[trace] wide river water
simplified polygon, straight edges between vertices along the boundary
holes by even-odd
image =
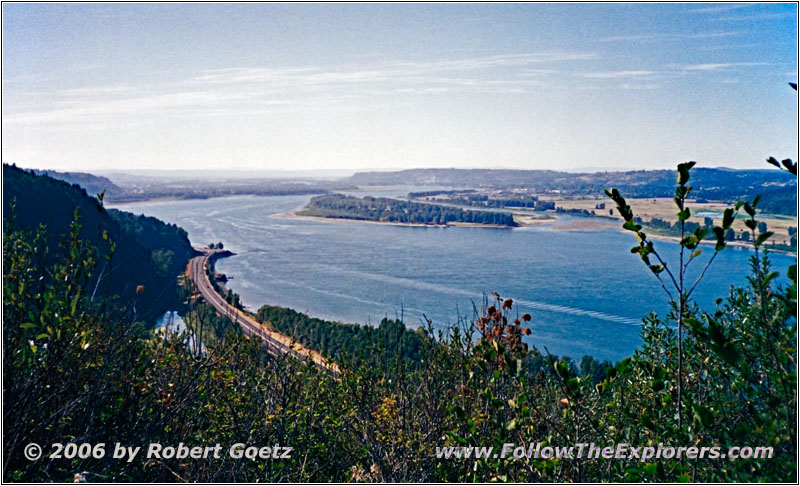
[[[592,229],[574,230],[587,221],[563,215],[558,223],[516,229],[409,227],[352,222],[328,222],[275,216],[302,207],[311,196],[239,197],[198,200],[142,202],[113,206],[137,214],[146,214],[183,227],[196,247],[220,241],[237,255],[217,262],[217,270],[233,278],[228,284],[252,311],[265,304],[289,307],[323,319],[377,325],[383,317],[402,317],[408,326],[417,326],[425,315],[439,328],[473,316],[473,304],[479,306],[491,291],[513,298],[520,313],[529,311],[533,317],[529,342],[554,354],[616,360],[629,356],[640,343],[641,317],[650,312],[666,313],[669,303],[653,274],[628,250],[636,244],[633,236],[590,220]],[[726,296],[731,285],[745,284],[751,251],[731,246],[720,254],[693,295],[702,308],[712,309],[716,298]],[[772,254],[773,265],[783,276],[795,256]],[[661,255],[676,255],[679,246],[673,242],[656,242]],[[713,249],[704,246],[705,253],[689,272],[693,279]]]

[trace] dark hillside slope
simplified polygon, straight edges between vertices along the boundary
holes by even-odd
[[[46,175],[56,179],[64,181],[70,184],[76,184],[85,189],[91,196],[106,191],[106,196],[115,197],[121,196],[125,191],[106,177],[93,175],[93,174],[81,172],[61,172],[49,170],[33,170],[38,175]]]
[[[792,216],[797,216],[797,187],[782,187],[766,191],[762,194],[762,198],[757,208],[765,213],[782,214]]]
[[[59,253],[63,234],[67,234],[76,209],[80,214],[81,238],[91,242],[103,254],[108,251],[109,243],[102,239],[103,230],[117,246],[110,264],[100,260],[94,282],[98,293],[108,292],[112,296],[119,296],[117,303],[135,313],[136,320],[149,321],[175,304],[177,297],[177,275],[185,266],[192,249],[185,232],[179,228],[168,225],[153,218],[138,217],[115,211],[116,218],[100,205],[98,200],[79,186],[3,164],[3,198],[4,226],[11,214],[11,202],[15,201],[14,216],[14,228],[35,230],[41,223],[47,227],[48,248],[51,255]]]
[[[134,238],[141,246],[150,251],[157,270],[161,271],[164,276],[173,276],[182,272],[194,252],[189,242],[188,235],[184,229],[174,224],[168,224],[156,218],[143,215],[135,215],[131,213],[114,209],[107,209],[108,213],[121,227],[126,233]]]

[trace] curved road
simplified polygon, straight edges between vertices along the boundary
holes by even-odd
[[[266,328],[251,316],[230,305],[212,286],[207,274],[208,260],[215,253],[222,250],[214,250],[203,248],[196,248],[202,255],[192,258],[187,266],[187,274],[205,300],[213,306],[219,314],[240,325],[244,334],[249,337],[257,336],[265,342],[269,353],[275,355],[290,354],[301,359],[310,359],[317,365],[338,375],[339,370],[336,364],[326,359],[318,352],[308,349],[284,335]]]

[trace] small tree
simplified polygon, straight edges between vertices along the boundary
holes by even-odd
[[[617,210],[624,220],[623,228],[634,233],[639,244],[631,249],[631,253],[638,254],[654,275],[669,298],[674,311],[677,315],[678,329],[677,413],[679,430],[683,425],[682,387],[683,377],[683,343],[684,323],[691,295],[720,251],[726,247],[726,232],[732,232],[731,226],[742,202],[737,203],[735,208],[728,208],[724,210],[721,226],[714,227],[713,232],[716,238],[714,253],[706,263],[696,280],[690,285],[687,279],[686,271],[691,263],[703,253],[698,246],[708,232],[708,228],[695,227],[692,233],[687,235],[687,222],[691,216],[690,208],[686,206],[686,199],[693,187],[687,185],[690,178],[690,170],[697,162],[691,161],[677,165],[678,178],[673,200],[679,211],[677,214],[680,233],[680,249],[677,269],[672,269],[656,250],[653,243],[642,230],[642,226],[635,222],[633,211],[615,187],[604,191],[617,205]],[[657,263],[652,262],[651,257],[655,258]],[[687,258],[686,252],[692,252]],[[664,272],[668,278],[663,277]]]

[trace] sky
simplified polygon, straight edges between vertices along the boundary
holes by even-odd
[[[787,84],[797,81],[797,4],[183,4],[28,4],[2,4],[2,161],[26,167],[91,171],[137,169],[292,170],[380,170],[431,167],[548,169],[553,170],[674,168],[675,164],[692,159],[707,167],[766,168],[765,157],[798,159],[798,96]]]

